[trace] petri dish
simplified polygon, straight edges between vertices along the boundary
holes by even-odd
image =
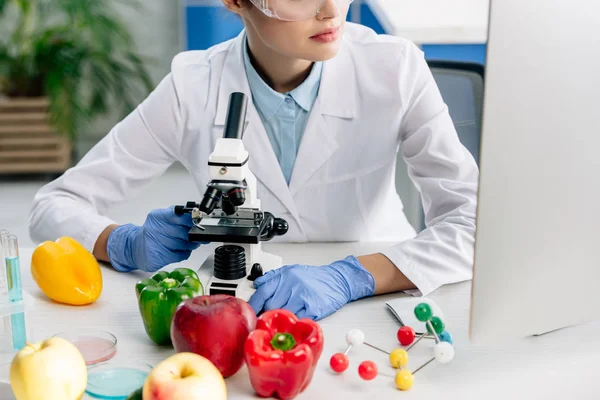
[[[87,365],[93,365],[105,362],[113,358],[117,350],[117,338],[109,332],[98,330],[78,330],[70,332],[62,332],[53,336],[60,337],[69,341],[80,351]]]
[[[88,381],[85,393],[94,398],[108,400],[124,400],[133,392],[143,386],[146,379],[153,367],[143,362],[128,361],[120,362],[109,361],[109,362],[95,365],[88,367]]]

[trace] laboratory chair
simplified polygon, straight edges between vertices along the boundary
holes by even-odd
[[[444,60],[428,60],[428,64],[445,102],[448,106],[450,114],[461,142],[471,153],[479,166],[479,156],[482,116],[485,67],[481,64],[469,62]],[[407,166],[402,157],[402,149],[400,149],[397,159],[396,182],[397,191],[404,204],[404,211],[409,221],[416,231],[419,232],[426,228],[423,208],[420,194],[410,179]]]

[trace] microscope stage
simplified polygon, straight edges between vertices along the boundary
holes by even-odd
[[[206,218],[201,221],[200,225],[205,229],[203,230],[195,226],[189,231],[188,237],[190,241],[197,242],[221,242],[238,243],[255,244],[259,243],[260,239],[261,226],[257,224],[255,220],[228,218]]]

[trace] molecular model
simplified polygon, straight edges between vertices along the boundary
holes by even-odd
[[[384,350],[365,342],[365,335],[360,329],[352,329],[347,332],[346,337],[347,347],[344,353],[335,353],[330,360],[330,366],[336,373],[341,373],[347,370],[349,366],[349,360],[347,355],[353,346],[358,346],[364,344],[388,355],[391,366],[396,369],[395,382],[397,389],[405,391],[411,389],[414,383],[414,375],[434,361],[444,364],[451,362],[455,356],[452,337],[445,329],[443,321],[438,317],[433,315],[430,305],[426,303],[420,303],[415,307],[414,312],[417,319],[426,324],[426,331],[417,339],[414,329],[408,326],[402,326],[397,333],[397,338],[401,345],[408,348],[398,348],[390,352]],[[409,360],[408,353],[419,341],[428,336],[434,338],[436,343],[433,349],[433,355],[431,359],[411,372],[407,367]],[[377,365],[371,361],[363,361],[358,368],[359,376],[365,380],[373,380],[378,374]]]

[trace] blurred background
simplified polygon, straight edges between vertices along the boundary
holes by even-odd
[[[237,35],[242,28],[241,21],[223,8],[221,0],[0,0],[0,206],[0,226],[17,234],[22,245],[31,245],[27,229],[29,209],[36,191],[73,165],[139,103],[169,71],[172,58],[181,51],[205,49]],[[354,0],[347,19],[370,27],[378,33],[405,37],[419,45],[431,61],[446,60],[464,62],[484,67],[489,5],[489,0]],[[168,172],[138,197],[111,210],[109,216],[122,223],[142,223],[149,209],[197,200],[199,193],[180,165],[174,165]],[[398,188],[405,203],[418,202],[399,164]],[[419,215],[409,216],[415,225],[419,225]],[[455,121],[459,126],[466,121]]]

